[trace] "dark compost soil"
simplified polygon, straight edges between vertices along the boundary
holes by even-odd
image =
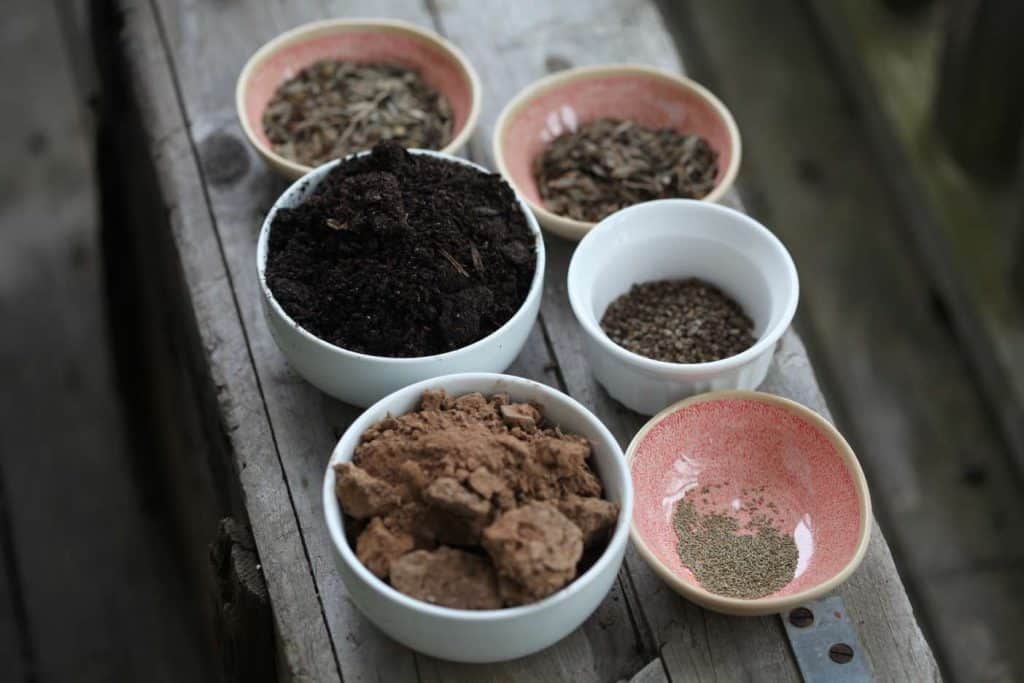
[[[279,304],[299,325],[324,340],[349,350],[378,356],[411,357],[437,354],[465,346],[490,334],[510,319],[527,296],[536,266],[536,241],[508,184],[496,174],[486,174],[460,164],[423,155],[412,155],[393,143],[381,143],[370,154],[343,162],[327,175],[301,206],[278,211],[271,226],[266,271],[268,286]]]

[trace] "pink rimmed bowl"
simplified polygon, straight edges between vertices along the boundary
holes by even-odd
[[[832,592],[850,576],[862,561],[869,543],[872,518],[869,490],[857,457],[839,432],[823,417],[796,402],[769,394],[745,391],[723,391],[694,396],[669,407],[650,420],[633,439],[625,453],[636,495],[630,534],[641,556],[674,591],[705,608],[732,615],[761,615],[782,612]],[[762,511],[770,501],[776,528],[794,538],[799,554],[795,577],[779,591],[758,599],[728,597],[707,591],[680,559],[672,519],[677,502],[687,495],[694,496],[699,511],[728,513],[743,520],[755,499],[763,496]]]
[[[466,56],[452,44],[434,32],[403,21],[373,19],[319,20],[285,32],[262,46],[245,64],[236,85],[236,105],[238,117],[247,138],[272,168],[289,179],[296,179],[314,169],[283,157],[273,151],[262,125],[262,113],[278,87],[302,69],[321,59],[330,58],[367,62],[387,62],[418,70],[427,83],[446,96],[452,106],[454,121],[452,140],[440,152],[453,155],[461,150],[471,135],[479,116],[481,97],[479,78]]]
[[[543,228],[570,240],[580,240],[595,224],[555,214],[544,206],[533,172],[533,161],[553,139],[591,120],[607,117],[629,120],[654,128],[674,128],[685,134],[700,134],[719,155],[719,168],[714,189],[702,200],[713,202],[720,200],[734,183],[741,160],[741,137],[732,115],[722,102],[706,88],[687,78],[654,67],[639,65],[604,65],[566,70],[541,79],[528,86],[506,105],[498,119],[492,141],[495,164],[518,193],[526,199]]]

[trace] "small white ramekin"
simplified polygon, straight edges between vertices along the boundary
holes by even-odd
[[[301,327],[282,309],[267,285],[265,270],[269,236],[278,209],[296,206],[312,193],[318,184],[340,161],[333,161],[316,168],[296,181],[282,194],[264,220],[257,247],[257,267],[265,317],[273,338],[294,369],[309,382],[324,392],[347,403],[365,407],[399,388],[424,379],[460,372],[500,372],[506,369],[519,354],[536,320],[541,298],[545,265],[544,243],[536,219],[523,201],[517,198],[527,224],[536,238],[536,268],[528,294],[518,310],[503,326],[482,339],[459,349],[431,356],[395,358],[370,355],[348,350],[329,343]],[[423,154],[470,166],[484,173],[490,173],[486,168],[454,156],[427,150],[408,150],[414,154]]]
[[[540,383],[514,376],[485,373],[468,373],[427,380],[395,392],[368,408],[344,433],[333,452],[324,479],[322,495],[327,526],[337,552],[338,567],[353,602],[364,615],[389,636],[415,650],[444,659],[467,662],[495,662],[521,657],[548,647],[575,630],[601,604],[616,578],[628,541],[633,508],[633,491],[631,477],[620,447],[610,432],[589,410],[565,394]],[[346,537],[343,518],[335,493],[334,464],[351,460],[362,433],[371,425],[389,415],[401,415],[416,408],[424,390],[442,388],[454,396],[478,391],[486,395],[508,392],[514,401],[534,401],[543,408],[544,416],[567,432],[585,436],[593,445],[593,462],[609,500],[620,504],[619,516],[606,549],[596,563],[566,587],[539,602],[523,606],[493,610],[460,610],[426,603],[399,592],[370,572],[357,558]]]
[[[687,396],[712,390],[756,388],[766,376],[777,342],[793,320],[799,297],[797,270],[786,248],[766,227],[742,213],[713,203],[691,200],[659,200],[629,207],[606,218],[585,236],[572,257],[568,274],[568,295],[574,313],[585,332],[585,351],[596,377],[614,399],[640,413],[650,415]],[[647,358],[616,345],[602,330],[599,322],[609,304],[639,282],[694,277],[713,283],[738,302],[753,321],[756,344],[737,355],[713,362],[693,364],[668,363]]]

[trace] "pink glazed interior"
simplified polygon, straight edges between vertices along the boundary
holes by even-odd
[[[700,93],[675,80],[655,74],[629,72],[586,76],[553,85],[516,109],[508,121],[500,142],[507,170],[519,192],[536,204],[543,205],[532,171],[533,160],[551,140],[583,123],[603,117],[631,120],[650,127],[661,128],[672,127],[685,134],[700,134],[719,154],[717,182],[721,182],[735,152],[728,125],[718,110]]]
[[[441,47],[425,38],[397,27],[341,28],[328,28],[322,33],[299,37],[296,41],[282,46],[256,65],[245,87],[244,96],[244,110],[250,127],[261,144],[269,148],[269,143],[261,122],[263,110],[280,84],[314,62],[326,58],[344,59],[362,62],[387,62],[416,69],[430,85],[445,95],[451,104],[455,119],[453,138],[465,127],[472,108],[472,91],[471,80],[458,61]]]
[[[775,503],[780,531],[793,536],[800,553],[795,578],[772,596],[785,596],[808,589],[838,574],[855,557],[861,534],[862,506],[853,477],[832,439],[816,425],[781,406],[748,399],[719,399],[687,405],[656,423],[637,446],[631,465],[635,493],[634,526],[648,548],[674,575],[695,586],[699,584],[677,555],[677,536],[671,521],[676,502],[693,490],[698,493],[695,504],[701,512],[728,512],[743,521],[747,502],[756,495]]]

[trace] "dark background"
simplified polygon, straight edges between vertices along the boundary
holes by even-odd
[[[664,0],[661,7],[691,75],[711,88],[733,109],[745,141],[739,187],[750,213],[775,230],[791,250],[801,275],[802,295],[798,323],[835,416],[862,459],[882,524],[922,626],[948,679],[1024,680],[1024,240],[1024,179],[1020,178],[1024,3],[992,0],[726,0]],[[140,411],[131,280],[113,226],[120,198],[145,187],[111,182],[109,132],[120,124],[109,69],[118,52],[118,19],[109,2],[8,0],[0,25],[0,135],[5,162],[0,173],[0,635],[0,680],[8,668],[36,681],[201,680],[218,678],[221,664],[200,621],[206,596],[188,590],[163,487],[149,460],[156,437]],[[146,225],[128,226],[144,237]]]

